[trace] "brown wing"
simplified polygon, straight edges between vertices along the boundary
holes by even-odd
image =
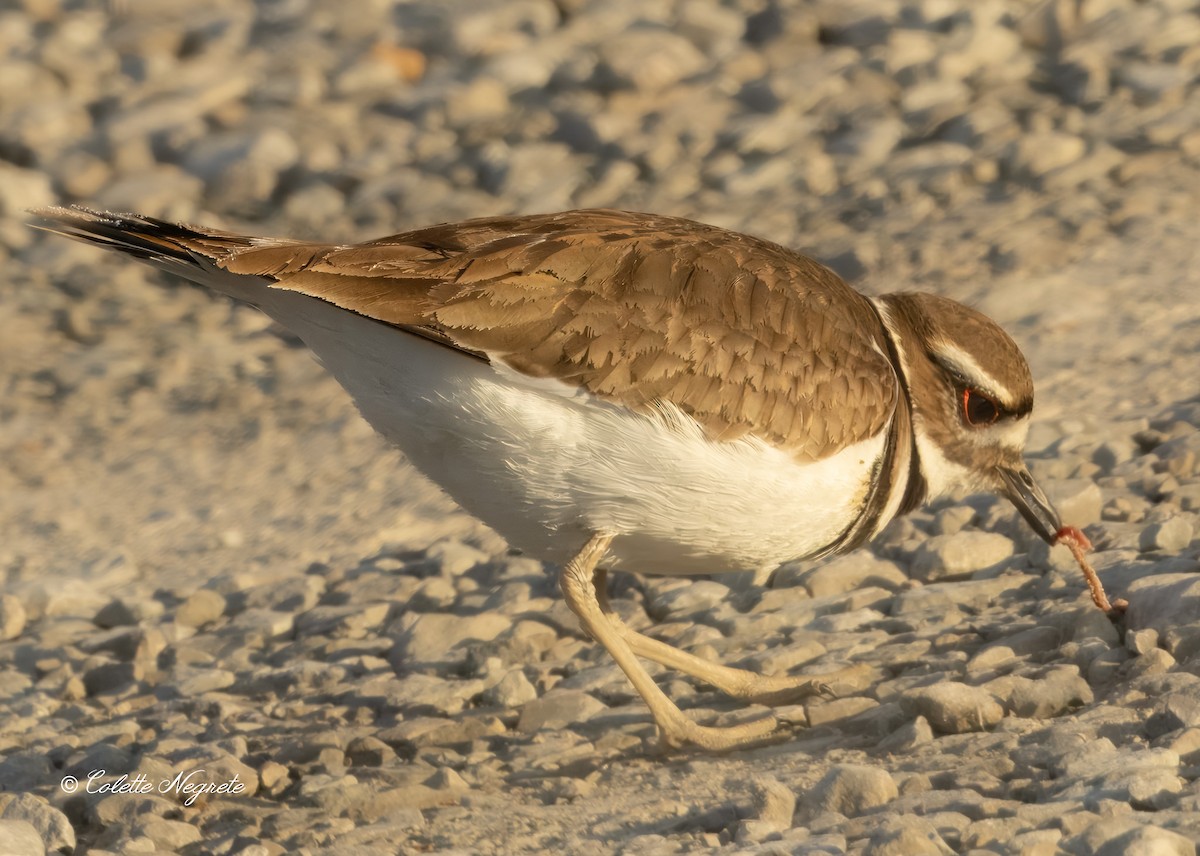
[[[826,268],[779,245],[683,219],[595,209],[526,217],[480,219],[428,228],[348,247],[248,238],[143,219],[73,212],[70,224],[78,231],[157,257],[168,244],[209,259],[230,272],[268,277],[275,287],[300,292],[503,363],[528,375],[558,379],[648,412],[667,401],[693,417],[716,440],[753,435],[789,450],[799,460],[814,460],[881,431],[894,411],[898,390],[880,322],[870,303]],[[43,213],[60,222],[69,220],[62,209]]]

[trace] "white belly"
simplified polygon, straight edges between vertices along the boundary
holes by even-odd
[[[696,574],[764,568],[820,550],[846,529],[862,503],[872,465],[884,447],[882,434],[817,463],[798,465],[787,455],[758,441],[710,442],[678,410],[658,418],[638,415],[553,382],[529,378],[298,294],[274,291],[254,302],[302,338],[353,397],[364,417],[466,510],[500,533],[511,545],[540,559],[563,563],[598,529],[617,533],[605,565],[658,574]]]

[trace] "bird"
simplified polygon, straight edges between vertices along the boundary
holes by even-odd
[[[1035,392],[1029,365],[1012,337],[982,313],[943,296],[911,291],[865,296],[823,265],[780,244],[679,217],[605,209],[470,219],[353,244],[274,239],[78,207],[34,210],[40,228],[119,252],[256,307],[300,338],[349,393],[363,417],[460,506],[504,537],[510,546],[558,568],[558,587],[585,632],[609,652],[649,708],[663,745],[721,752],[757,744],[780,729],[776,715],[725,726],[700,724],[682,711],[653,680],[641,661],[649,660],[699,679],[737,699],[775,704],[829,691],[828,675],[765,675],[712,662],[631,629],[607,601],[607,573],[614,570],[683,577],[775,568],[785,562],[846,553],[871,540],[892,520],[935,498],[961,490],[994,492],[1008,498],[1037,535],[1052,545],[1063,527],[1059,514],[1029,472],[1023,453]]]

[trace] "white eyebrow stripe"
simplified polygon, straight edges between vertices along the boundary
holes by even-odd
[[[983,391],[994,395],[999,399],[999,403],[1007,409],[1013,409],[1016,404],[1011,390],[982,368],[976,360],[969,353],[949,341],[939,341],[935,348],[938,358],[949,367],[965,378],[979,385]]]

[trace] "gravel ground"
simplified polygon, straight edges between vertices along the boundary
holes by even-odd
[[[810,0],[450,0],[398,4],[384,0],[12,0],[0,5],[0,539],[0,849],[5,853],[355,854],[456,853],[1194,854],[1200,837],[1200,26],[1195,0]],[[614,603],[629,622],[689,650],[772,672],[821,672],[860,663],[870,676],[844,697],[785,710],[797,727],[781,744],[720,757],[656,754],[649,714],[604,652],[585,640],[556,594],[553,574],[463,515],[374,436],[304,349],[255,313],[105,255],[27,230],[22,209],[66,200],[297,238],[360,239],[466,216],[608,205],[689,216],[766,236],[818,256],[869,293],[916,287],[967,301],[999,319],[1025,348],[1039,385],[1030,463],[1070,521],[1085,528],[1108,591],[1132,603],[1116,626],[1092,608],[1069,553],[1034,542],[1007,503],[984,496],[939,504],[895,523],[872,547],[822,564],[785,566],[760,588],[746,574],[707,581],[618,578]],[[725,720],[754,714],[679,676],[663,674],[668,691],[696,716]]]

